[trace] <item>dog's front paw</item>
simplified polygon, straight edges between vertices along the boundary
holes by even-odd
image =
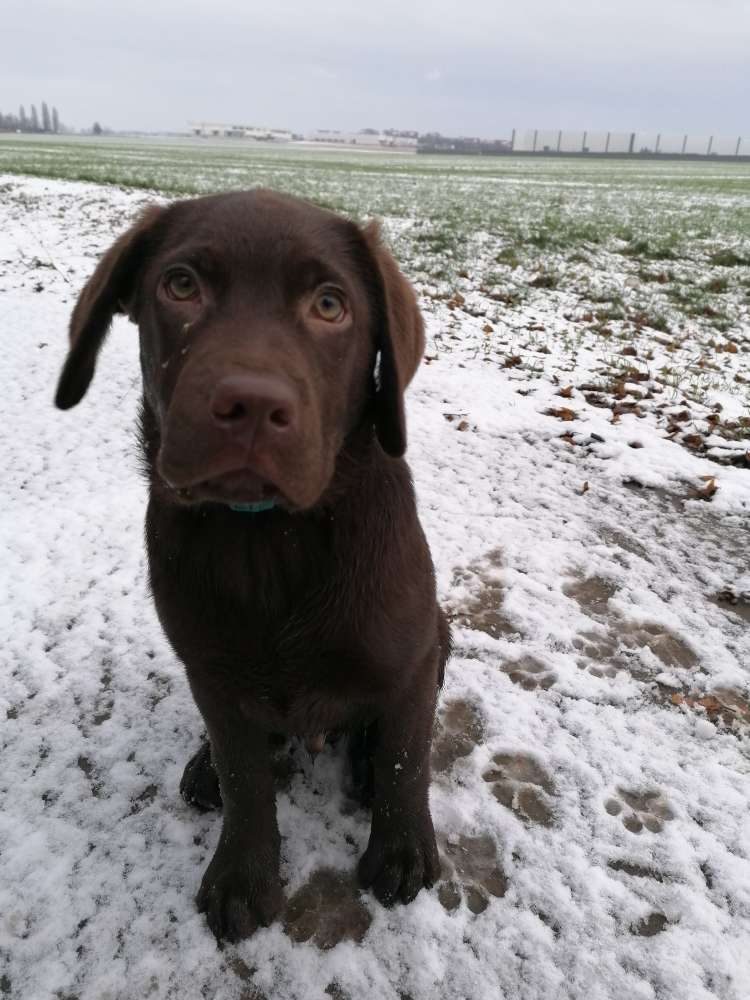
[[[388,907],[398,900],[404,903],[411,902],[423,886],[430,887],[440,876],[440,863],[432,824],[429,815],[420,822],[378,831],[373,827],[367,849],[359,862],[358,873],[360,884],[366,888],[370,887],[379,901]]]
[[[205,873],[196,901],[199,912],[205,913],[209,927],[218,941],[236,942],[250,936],[261,926],[269,926],[279,914],[284,904],[283,893],[277,872],[271,867],[264,868],[257,863],[239,862],[235,858],[225,859],[217,852]]]
[[[188,804],[196,806],[202,810],[222,809],[222,801],[218,776],[211,762],[210,747],[209,741],[205,740],[197,752],[186,765],[180,784],[180,792],[183,798]]]

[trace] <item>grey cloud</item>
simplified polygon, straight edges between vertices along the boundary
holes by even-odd
[[[268,6],[221,0],[200,6],[188,0],[108,6],[78,1],[23,4],[13,0],[3,13],[4,43],[0,108],[8,110],[43,99],[59,107],[66,122],[83,127],[98,119],[119,128],[182,129],[190,118],[208,118],[269,124],[294,128],[388,126],[506,136],[514,126],[691,130],[738,133],[748,128],[747,40],[750,36],[750,5],[742,0],[630,0],[528,1],[524,4],[445,0],[428,3],[390,0],[364,5],[325,0],[313,7],[301,0]]]

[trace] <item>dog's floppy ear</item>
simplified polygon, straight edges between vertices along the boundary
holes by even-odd
[[[93,376],[98,353],[115,313],[126,311],[128,302],[132,295],[138,271],[141,266],[144,240],[165,209],[157,206],[149,206],[131,228],[118,238],[101,259],[95,271],[82,290],[73,311],[70,324],[70,348],[57,385],[55,403],[58,408],[67,409],[77,404],[85,394]]]
[[[425,345],[423,322],[414,290],[383,243],[378,225],[370,222],[362,231],[376,272],[375,277],[381,303],[377,321],[379,326],[377,345],[380,356],[379,371],[376,376],[375,403],[375,427],[380,444],[386,453],[394,457],[401,457],[406,449],[406,429],[404,405],[404,392],[415,373],[422,357]]]

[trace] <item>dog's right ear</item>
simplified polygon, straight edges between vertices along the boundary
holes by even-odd
[[[385,452],[392,457],[402,457],[406,449],[406,424],[404,408],[404,392],[414,375],[424,352],[425,342],[423,322],[414,290],[383,243],[379,226],[374,222],[359,230],[370,256],[372,270],[379,300],[379,325],[376,344],[380,355],[380,361],[375,394],[375,426],[378,439]]]
[[[140,216],[133,226],[116,241],[102,257],[95,271],[82,290],[72,314],[70,325],[70,348],[59,379],[54,404],[61,409],[67,409],[77,404],[85,394],[93,376],[98,353],[115,313],[126,311],[133,294],[139,269],[142,265],[145,241],[165,209],[151,205]]]

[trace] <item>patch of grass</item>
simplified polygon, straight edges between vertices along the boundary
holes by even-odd
[[[658,242],[644,238],[637,238],[632,240],[623,248],[619,252],[625,256],[645,260],[677,260],[679,256],[676,249],[674,240],[663,240]]]
[[[729,283],[728,278],[724,277],[717,277],[709,280],[703,287],[707,292],[714,294],[723,294],[728,291]]]
[[[620,321],[625,319],[628,314],[622,299],[617,295],[607,302],[604,308],[596,310],[595,317],[599,324],[605,324],[614,321]]]
[[[637,275],[641,282],[646,283],[655,283],[661,285],[666,285],[675,280],[674,272],[670,271],[664,271],[650,272],[640,268]]]
[[[629,317],[637,328],[645,327],[662,332],[670,332],[670,324],[666,317],[662,314],[652,311],[640,311],[633,314]]]
[[[529,282],[530,287],[549,290],[558,288],[561,278],[560,273],[550,270],[541,269]]]
[[[494,258],[496,263],[506,265],[512,269],[516,269],[520,264],[520,258],[518,248],[511,245],[502,248],[498,254]]]
[[[708,294],[705,286],[682,285],[675,287],[669,288],[667,292],[668,296],[684,315],[692,317],[700,317],[711,320],[725,320],[726,316],[720,303]]]
[[[722,249],[710,255],[709,261],[712,265],[725,267],[750,266],[750,254],[742,254],[732,249]]]
[[[624,309],[624,302],[619,290],[604,287],[606,288],[589,289],[587,293],[587,299],[593,303],[607,305],[611,307],[610,313],[606,319],[615,319],[622,318],[622,312]]]
[[[498,325],[492,336],[479,338],[478,347],[500,364],[526,342],[529,319],[522,307],[531,295],[542,336],[564,356],[567,372],[576,370],[576,352],[592,349],[618,354],[634,323],[644,329],[638,357],[649,360],[642,343],[654,346],[657,367],[667,354],[679,367],[687,356],[695,357],[718,331],[747,330],[750,323],[750,167],[744,164],[541,160],[510,157],[409,156],[252,145],[234,141],[61,138],[47,139],[0,136],[0,172],[113,184],[171,195],[199,194],[264,185],[295,194],[359,220],[381,217],[385,236],[405,272],[426,293],[425,307],[448,317],[444,329],[430,334],[440,350],[459,349],[474,332],[477,318]],[[720,354],[722,389],[748,396],[744,344],[738,334],[739,355]],[[682,378],[682,384],[706,388],[708,375],[699,369]],[[78,202],[98,202],[99,192],[81,189]],[[458,289],[467,299],[450,309],[445,306]],[[110,228],[125,227],[130,219],[108,216]],[[560,331],[561,301],[571,326]]]

